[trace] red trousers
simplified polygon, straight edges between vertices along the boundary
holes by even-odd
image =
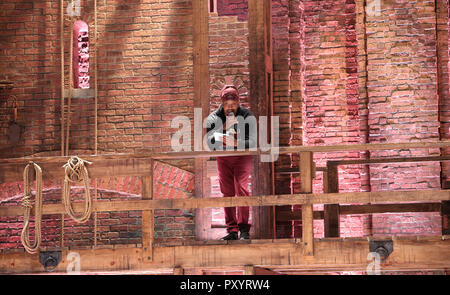
[[[248,188],[252,164],[252,156],[230,156],[226,157],[217,157],[218,172],[220,187],[223,197],[246,196],[250,195]],[[236,216],[236,207],[224,207],[225,215],[225,220],[227,227],[227,232],[249,231],[251,226],[248,221],[249,219],[249,207],[238,207]]]

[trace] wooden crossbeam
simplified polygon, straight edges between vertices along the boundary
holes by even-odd
[[[349,204],[354,203],[372,203],[430,201],[450,201],[450,190],[422,190],[420,191],[394,191],[372,192],[351,192],[345,193],[311,194],[275,195],[259,196],[250,196],[243,198],[228,197],[200,199],[201,198],[177,199],[130,200],[120,201],[93,201],[92,207],[97,212],[139,211],[162,209],[181,209],[204,208],[230,207],[251,206],[271,206],[294,205],[330,204],[343,203]],[[0,217],[13,216],[23,216],[23,208],[20,204],[11,206],[0,206]],[[45,204],[43,207],[43,214],[59,214],[65,212],[62,204]],[[74,203],[74,210],[81,213],[83,209],[83,203]]]
[[[91,178],[96,178],[116,176],[149,175],[149,164],[150,159],[162,158],[162,155],[150,154],[133,155],[129,154],[101,155],[90,155],[82,156],[83,159],[93,163],[87,167]],[[28,158],[0,159],[0,183],[14,182],[23,180],[23,170],[29,161],[33,161],[43,168],[43,180],[48,179],[63,178],[64,174],[62,167],[69,159],[69,157],[61,157],[36,157]],[[450,156],[442,156],[438,157],[424,157],[381,159],[329,161],[329,165],[359,164],[409,162],[434,161],[441,161],[450,159]],[[259,154],[256,152],[218,152],[222,155],[234,155]],[[287,170],[279,171],[283,173],[299,173],[298,169],[293,168]],[[317,166],[316,171],[327,171],[327,168]],[[213,171],[214,164],[210,164],[208,171]],[[196,158],[197,153],[193,152],[190,156]],[[197,156],[202,157],[207,154],[202,153]],[[212,152],[207,152],[209,158]],[[208,176],[212,175],[208,172]]]
[[[360,205],[341,205],[339,208],[339,215],[362,214],[385,213],[398,213],[421,212],[441,212],[441,203],[413,203],[411,204],[382,204]],[[301,212],[297,211],[285,210],[287,211],[278,211],[277,216],[277,221],[284,221],[301,220]],[[313,217],[317,220],[324,219],[324,211],[314,211]]]
[[[332,165],[342,165],[365,164],[372,164],[393,163],[397,163],[424,162],[441,161],[445,161],[450,160],[450,155],[445,155],[443,156],[439,156],[417,157],[405,157],[381,158],[363,159],[341,160],[332,160],[327,162],[327,164]]]
[[[303,254],[305,246],[298,242],[290,242],[275,240],[256,240],[243,243],[239,241],[232,241],[225,245],[154,247],[154,259],[150,263],[142,259],[142,248],[90,249],[83,250],[67,249],[62,251],[62,262],[56,267],[55,272],[65,272],[70,261],[66,258],[69,252],[76,251],[80,256],[80,268],[82,272],[89,271],[102,271],[168,269],[230,267],[240,267],[249,266],[265,268],[291,268],[320,269],[326,267],[338,269],[350,268],[356,270],[365,271],[370,262],[367,258],[370,251],[368,238],[328,238],[314,240],[314,256],[307,256]],[[450,267],[450,239],[439,236],[429,236],[425,237],[394,237],[393,242],[393,251],[387,259],[380,266],[381,270],[396,269],[444,269]],[[0,253],[0,273],[28,273],[43,272],[43,268],[39,261],[39,256],[22,252]]]
[[[88,172],[90,179],[117,176],[150,176],[150,163],[151,159],[103,159],[93,161],[91,165],[87,165]],[[43,176],[43,180],[52,179],[59,179],[63,180],[65,172],[62,166],[67,163],[68,157],[59,157],[58,161],[42,161],[40,157],[32,160],[42,168]],[[28,162],[24,163],[18,164],[0,164],[0,183],[16,182],[23,181],[23,172],[25,167]],[[81,157],[87,161],[89,157]]]
[[[180,159],[193,158],[207,158],[221,156],[256,155],[275,153],[288,154],[303,152],[321,152],[344,151],[357,151],[380,150],[405,149],[430,149],[450,147],[450,141],[438,141],[436,142],[395,143],[381,144],[368,144],[346,145],[309,146],[279,147],[278,151],[270,151],[264,152],[258,149],[255,151],[206,151],[155,153],[150,150],[144,150],[131,154],[113,154],[91,155],[83,156],[83,159],[90,161],[95,161],[113,159],[128,159],[151,158],[158,160]],[[49,162],[66,163],[69,157],[30,157],[16,158],[0,159],[0,164],[22,164],[30,162],[28,161]]]

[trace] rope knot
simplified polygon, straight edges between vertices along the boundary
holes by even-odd
[[[63,166],[65,169],[65,180],[72,182],[81,182],[85,180],[88,176],[87,177],[87,172],[85,166],[85,162],[86,164],[90,164],[92,163],[84,160],[83,160],[77,156],[72,156],[67,163]]]
[[[62,197],[63,201],[66,211],[70,217],[79,223],[83,223],[89,220],[92,210],[90,192],[90,182],[88,172],[85,164],[91,164],[91,162],[85,161],[80,158],[76,156],[72,156],[64,166],[65,170],[65,179],[63,185],[63,192]],[[85,190],[85,209],[82,215],[78,217],[73,210],[70,198],[70,182],[84,182]]]
[[[22,199],[22,206],[25,208],[29,208],[30,210],[33,206],[33,203],[31,199],[31,195],[27,194],[29,195],[24,195],[24,197]]]

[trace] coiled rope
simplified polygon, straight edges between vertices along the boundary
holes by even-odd
[[[41,229],[42,207],[42,169],[36,164],[31,162],[24,168],[24,195],[22,201],[22,205],[25,209],[24,212],[24,224],[21,235],[21,241],[25,249],[28,253],[33,254],[37,253],[41,242]],[[30,179],[29,170],[31,165],[33,165],[36,174],[35,209],[35,239],[32,245],[30,241],[29,224],[30,215],[33,204],[31,198],[32,197],[31,190],[31,183]]]
[[[87,169],[84,163],[91,164],[91,162],[85,161],[80,158],[76,156],[72,156],[67,163],[63,166],[65,169],[65,176],[63,186],[63,190],[62,197],[66,213],[74,220],[79,223],[83,223],[89,220],[90,216],[92,212],[92,203],[90,195],[90,182]],[[85,205],[84,212],[80,216],[76,216],[71,204],[70,195],[70,183],[79,183],[84,182],[85,192]]]

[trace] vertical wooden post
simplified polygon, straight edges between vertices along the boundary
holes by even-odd
[[[340,233],[339,218],[339,204],[324,204],[324,237],[339,237]],[[332,165],[327,164],[327,187],[323,187],[326,193],[339,193],[338,165]]]
[[[153,250],[154,228],[154,210],[146,210],[142,212],[142,247],[143,249],[142,254],[144,262],[151,262],[153,259]],[[154,160],[152,159],[150,160],[151,166],[151,176],[141,176],[141,187],[142,199],[153,199],[153,166]]]
[[[203,144],[202,140],[205,134],[205,130],[202,125],[203,118],[208,116],[210,102],[209,89],[210,85],[209,68],[209,0],[193,0],[193,75],[194,99],[194,108],[201,109],[202,116],[200,124],[194,124],[194,132],[197,136],[194,137],[194,150],[199,151],[203,150]],[[196,158],[194,161],[195,175],[195,196],[198,198],[207,198],[209,190],[206,163],[207,158]],[[196,239],[200,240],[204,240],[208,239],[208,234],[211,228],[211,208],[196,209],[195,223]]]
[[[302,240],[304,248],[304,255],[309,256],[314,255],[313,238],[314,240],[313,223],[313,204],[309,205],[302,205]],[[300,167],[301,189],[301,193],[312,193],[313,166],[313,152],[300,152]]]
[[[266,116],[270,118],[273,112],[273,103],[272,36],[272,0],[249,0],[248,4],[249,22],[248,20],[249,34],[249,55],[250,97],[250,108],[257,119],[261,116]],[[263,162],[256,156],[253,161],[252,180],[252,195],[264,195],[272,193],[272,179],[271,172],[273,175],[272,163]],[[252,228],[254,237],[262,239],[273,238],[274,235],[273,230],[274,216],[272,207],[266,207],[256,206],[252,208],[253,227]],[[271,130],[271,122],[268,122],[267,130]]]
[[[442,228],[442,235],[450,235],[450,201],[442,201],[441,208]]]

